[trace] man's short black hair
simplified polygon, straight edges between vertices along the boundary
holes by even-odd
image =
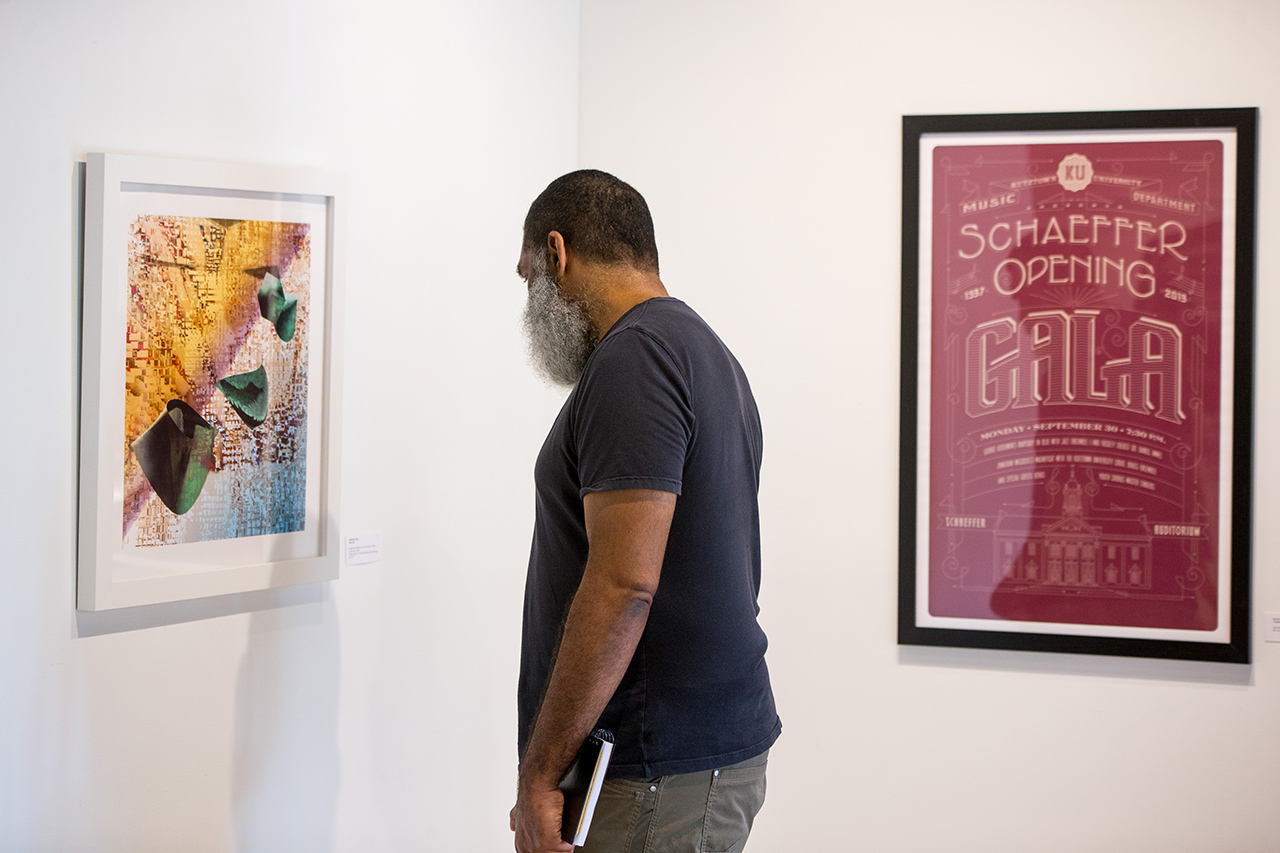
[[[526,249],[544,249],[547,235],[554,230],[561,234],[567,246],[586,260],[608,264],[627,264],[639,269],[658,271],[658,257],[652,219],[646,201],[634,188],[611,174],[596,170],[578,170],[556,179],[535,199],[528,212],[524,225],[524,244]]]

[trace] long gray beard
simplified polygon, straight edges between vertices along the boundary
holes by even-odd
[[[595,335],[591,328],[587,312],[582,305],[566,299],[545,269],[535,269],[529,287],[527,301],[522,320],[531,360],[536,370],[546,379],[555,384],[568,387],[573,386],[582,374],[588,358],[596,345]]]

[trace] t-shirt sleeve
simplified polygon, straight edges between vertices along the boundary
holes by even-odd
[[[693,433],[694,419],[688,384],[667,349],[644,331],[626,328],[604,341],[593,355],[582,378],[573,419],[574,440],[577,448],[582,497],[591,492],[627,489],[652,489],[680,494],[685,460]]]

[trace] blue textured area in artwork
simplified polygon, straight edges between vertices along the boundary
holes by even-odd
[[[305,456],[293,464],[263,462],[258,465],[252,477],[220,477],[216,474],[211,476],[201,501],[217,505],[217,510],[201,515],[200,537],[209,540],[300,531],[305,529],[306,501]]]

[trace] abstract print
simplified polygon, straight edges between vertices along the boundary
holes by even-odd
[[[123,537],[127,545],[146,547],[298,531],[305,527],[310,256],[309,224],[143,214],[129,224],[125,401]]]

